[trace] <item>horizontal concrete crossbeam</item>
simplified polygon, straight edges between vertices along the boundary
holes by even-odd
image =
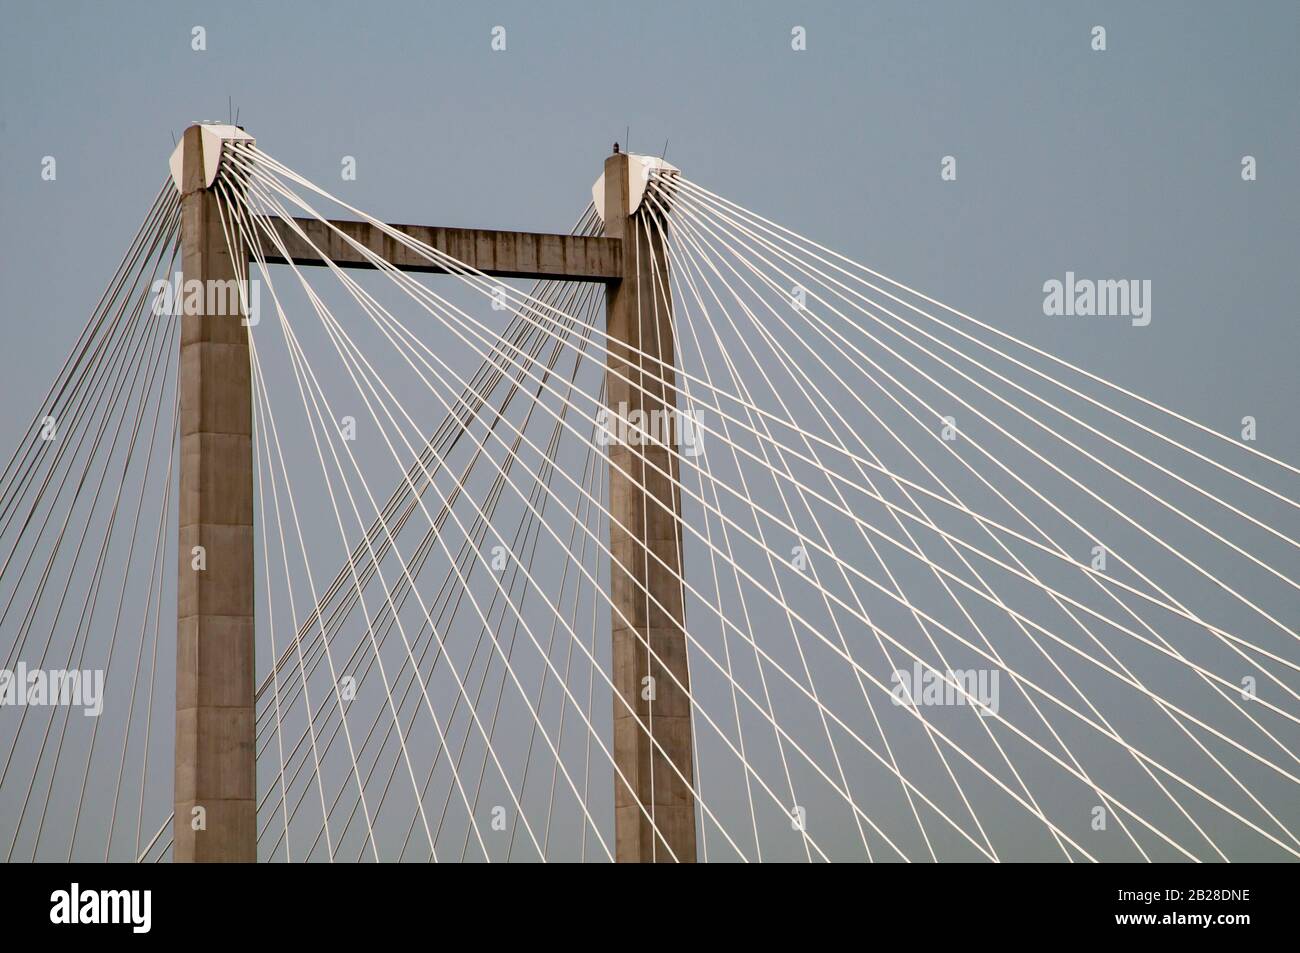
[[[499,277],[611,282],[622,278],[622,244],[618,239],[558,234],[402,225],[389,226],[486,274]],[[293,220],[307,237],[303,239],[289,222],[278,218],[270,220],[292,261],[298,265],[324,265],[326,257],[343,268],[370,268],[374,266],[343,236],[347,236],[405,272],[447,273],[369,222],[331,221],[343,235],[319,220],[298,218]],[[286,259],[274,242],[264,238],[262,245],[267,263],[286,264]]]

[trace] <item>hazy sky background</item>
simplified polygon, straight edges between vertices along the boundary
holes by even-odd
[[[584,206],[611,145],[667,155],[691,179],[863,263],[1225,433],[1236,433],[1245,414],[1258,418],[1259,449],[1288,461],[1300,457],[1297,380],[1300,210],[1295,164],[1300,151],[1300,5],[1285,0],[1244,4],[1132,3],[382,3],[249,3],[24,3],[0,0],[0,276],[5,344],[0,350],[0,445],[7,457],[108,279],[165,171],[174,138],[191,122],[227,118],[229,101],[263,150],[372,215],[396,222],[564,232]],[[1070,270],[1081,277],[1150,279],[1152,324],[1048,318],[1042,314],[1043,283]],[[940,181],[940,159],[957,157],[958,181]],[[1257,158],[1258,181],[1241,181],[1242,156]],[[790,50],[791,26],[807,29],[807,51]],[[1094,24],[1107,28],[1107,51],[1089,49]],[[41,160],[57,158],[57,182],[41,181]],[[356,156],[356,181],[338,177],[344,155]],[[492,52],[490,30],[507,29],[508,50]],[[189,47],[194,25],[206,27],[207,51]]]
[[[228,96],[261,146],[309,178],[339,186],[339,157],[356,155],[359,175],[341,195],[375,215],[397,221],[550,230],[569,228],[612,143],[630,126],[632,150],[662,150],[693,179],[888,274],[1121,382],[1141,382],[1145,393],[1213,426],[1229,427],[1247,411],[1261,414],[1261,442],[1282,451],[1297,445],[1294,362],[1298,196],[1291,170],[1299,139],[1296,5],[955,3],[315,4],[310,18],[290,4],[5,3],[0,37],[0,204],[7,226],[0,239],[10,344],[0,356],[5,386],[20,395],[49,381],[165,169],[173,137],[194,120],[226,118]],[[1154,323],[1140,335],[1118,323],[1056,323],[1041,315],[1042,282],[1069,269],[1083,275],[1149,277],[1154,286]],[[1109,50],[1093,54],[1087,41],[1094,22],[1107,26]],[[947,153],[959,158],[958,182],[941,183],[938,162]],[[1258,157],[1259,181],[1242,183],[1238,164],[1245,153]],[[507,26],[509,51],[491,53],[489,30]],[[58,158],[57,184],[38,178],[44,154]],[[790,51],[790,27],[808,28],[807,52]],[[190,28],[207,27],[208,51],[190,51]],[[0,425],[11,439],[25,409]]]

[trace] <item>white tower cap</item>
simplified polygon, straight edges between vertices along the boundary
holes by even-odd
[[[216,179],[224,144],[229,141],[245,141],[251,144],[255,142],[254,138],[243,130],[233,125],[223,124],[200,124],[205,177],[204,187],[210,187]],[[183,136],[170,157],[169,164],[172,180],[178,192],[182,191],[185,140]]]
[[[680,171],[677,167],[658,157],[633,154],[629,153],[627,166],[628,174],[628,189],[630,212],[635,212],[642,202],[647,185],[652,175]],[[600,217],[604,221],[605,177],[603,172],[592,188],[593,201]]]

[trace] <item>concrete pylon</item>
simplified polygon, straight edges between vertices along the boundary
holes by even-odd
[[[667,290],[668,263],[664,245],[644,206],[636,212],[650,227],[635,227],[631,195],[635,186],[628,174],[641,175],[637,157],[616,153],[604,161],[604,235],[622,240],[622,279],[607,286],[607,330],[609,337],[606,390],[612,421],[641,410],[644,420],[668,421],[647,443],[616,439],[610,443],[610,511],[624,529],[611,522],[611,572],[613,680],[616,692],[634,708],[641,725],[617,697],[614,701],[613,738],[614,760],[627,781],[615,776],[616,860],[620,862],[696,861],[690,698],[664,668],[689,688],[681,567],[680,498],[675,485],[679,465],[662,441],[675,439],[677,421],[671,300]],[[646,546],[664,562],[646,557]]]
[[[203,154],[220,148],[221,140],[210,127],[190,126],[178,149],[180,161],[182,268],[187,287],[195,279],[202,283],[202,296],[185,294],[179,362],[180,417],[179,564],[177,620],[174,860],[178,862],[252,862],[256,860],[254,604],[254,559],[251,386],[247,330],[236,282],[246,277],[248,260],[244,246],[231,234],[232,256],[211,184],[219,156]]]

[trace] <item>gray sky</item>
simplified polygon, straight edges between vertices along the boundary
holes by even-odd
[[[194,120],[226,119],[229,101],[265,151],[370,214],[395,222],[564,231],[579,215],[611,143],[666,156],[696,182],[936,298],[1230,435],[1246,414],[1258,419],[1258,449],[1291,462],[1300,456],[1296,363],[1300,197],[1293,166],[1299,153],[1300,7],[1284,0],[1239,6],[1202,3],[678,3],[326,3],[312,5],[232,3],[30,3],[0,0],[0,291],[7,303],[0,372],[8,412],[0,416],[0,448],[12,448],[84,322],[164,173],[175,135]],[[1150,280],[1152,324],[1055,318],[1043,315],[1043,282],[1071,271],[1082,277]],[[1257,160],[1258,180],[1243,182],[1240,163],[1247,154]],[[1259,552],[1285,571],[1290,551],[1264,547]],[[957,181],[941,181],[940,162],[956,156]],[[356,157],[356,181],[339,179],[344,155]],[[806,28],[807,50],[791,51],[791,28]],[[1106,51],[1089,48],[1094,25],[1106,27]],[[490,30],[506,28],[507,50],[492,52]],[[56,157],[57,180],[41,181],[44,156]],[[206,51],[190,49],[195,25],[206,28]],[[1272,804],[1292,793],[1266,779]]]
[[[1296,446],[1293,373],[1297,192],[1285,165],[1297,148],[1297,10],[1292,3],[1254,3],[1246,11],[1212,4],[1087,4],[1055,9],[1037,3],[871,4],[395,4],[323,3],[309,19],[288,5],[4,3],[0,205],[10,226],[3,235],[4,291],[15,314],[2,370],[18,394],[47,381],[79,327],[78,317],[101,287],[180,130],[193,120],[226,118],[228,96],[263,147],[310,179],[339,185],[339,157],[356,155],[359,177],[341,195],[373,214],[399,221],[562,230],[571,224],[611,143],[631,127],[631,148],[668,154],[692,178],[823,243],[1119,381],[1143,381],[1145,393],[1223,428],[1251,410],[1263,415],[1261,441],[1280,450]],[[1045,321],[1039,309],[1042,281],[1072,268],[1076,273],[1150,278],[1155,284],[1155,320],[1146,333]],[[1095,22],[1107,26],[1109,49],[1094,55],[1087,40]],[[1238,164],[1245,153],[1258,157],[1259,181],[1242,183]],[[939,160],[948,153],[959,159],[957,183],[939,181]],[[807,52],[789,50],[793,23],[808,28]],[[489,30],[507,26],[508,51],[491,53]],[[208,51],[190,51],[190,28],[207,27]],[[58,182],[41,183],[40,160],[58,159]],[[72,269],[62,255],[104,249]]]

